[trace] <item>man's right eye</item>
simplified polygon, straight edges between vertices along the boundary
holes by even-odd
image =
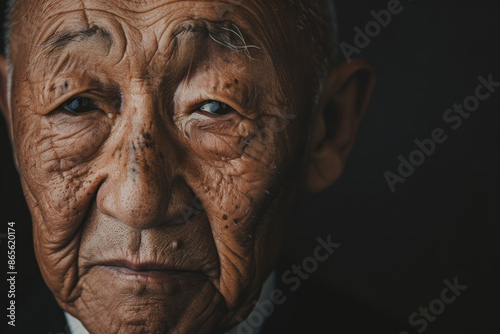
[[[92,111],[98,109],[98,108],[95,104],[90,98],[84,97],[74,97],[76,98],[72,98],[64,103],[62,105],[63,108],[71,113],[80,114]]]

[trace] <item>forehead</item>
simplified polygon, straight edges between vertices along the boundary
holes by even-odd
[[[35,71],[47,73],[48,69],[60,65],[65,56],[47,54],[70,44],[74,46],[72,55],[66,55],[75,61],[75,52],[79,52],[81,57],[100,51],[100,55],[107,55],[108,62],[121,61],[124,56],[130,61],[129,70],[144,71],[144,64],[153,63],[153,57],[157,58],[155,64],[148,66],[150,71],[157,73],[156,64],[162,64],[172,56],[171,48],[179,47],[176,36],[180,31],[201,32],[209,30],[210,34],[204,36],[241,52],[251,57],[251,53],[259,52],[260,58],[268,58],[261,67],[271,66],[280,73],[278,81],[292,81],[287,78],[291,74],[288,58],[293,57],[294,52],[284,52],[290,45],[290,37],[283,28],[283,21],[289,19],[283,10],[287,9],[280,0],[259,1],[255,0],[202,1],[170,0],[143,1],[121,0],[96,1],[92,0],[20,0],[14,11],[14,22],[11,41],[11,53],[15,71],[19,75],[25,75]],[[197,48],[199,53],[203,53],[204,44],[209,43],[208,38],[198,38],[196,43],[186,38],[184,49]],[[41,80],[40,76],[33,74],[31,80]],[[112,44],[114,48],[106,50],[106,46]],[[252,62],[252,66],[257,66],[257,62]]]
[[[254,41],[259,40],[263,47],[271,47],[280,40],[276,20],[272,20],[273,7],[271,3],[276,1],[258,1],[240,0],[218,1],[207,0],[203,1],[169,0],[144,1],[118,0],[99,1],[91,0],[76,1],[72,0],[18,0],[14,13],[13,35],[11,41],[17,50],[22,50],[23,54],[27,52],[39,52],[40,46],[46,46],[46,42],[58,34],[67,34],[66,38],[73,33],[97,26],[123,34],[128,38],[134,38],[141,41],[142,45],[151,45],[163,37],[176,32],[186,20],[204,20],[214,22],[229,22],[238,26],[245,38]],[[277,9],[274,3],[274,12]]]

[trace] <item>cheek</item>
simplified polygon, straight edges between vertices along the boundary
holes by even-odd
[[[86,115],[82,117],[75,117],[68,115],[41,116],[30,113],[29,116],[17,119],[16,130],[24,130],[16,132],[17,154],[20,164],[24,190],[35,222],[50,223],[52,232],[67,235],[71,235],[78,226],[77,222],[81,220],[91,199],[98,180],[96,169],[89,164],[98,156],[97,152],[106,139],[111,129],[111,120],[104,115]]]
[[[53,173],[66,172],[90,160],[100,148],[110,133],[113,121],[101,112],[93,112],[87,115],[75,116],[63,113],[51,116],[40,116],[36,115],[17,121],[17,131],[18,155],[26,170],[31,173],[35,173],[44,179],[50,178]]]
[[[248,236],[253,228],[256,209],[260,208],[272,192],[273,185],[277,180],[280,173],[278,166],[285,168],[282,159],[282,153],[285,149],[277,134],[257,132],[254,136],[233,138],[229,137],[232,141],[231,145],[219,136],[214,137],[214,153],[210,155],[201,155],[198,164],[203,166],[202,175],[190,175],[195,180],[187,183],[198,183],[203,191],[199,192],[204,208],[212,223],[212,228],[224,233],[228,232]],[[232,148],[236,147],[241,149],[231,158],[221,159],[221,150],[227,145]],[[200,136],[211,138],[211,134],[201,133]],[[239,147],[240,142],[244,143],[243,149]]]
[[[268,126],[277,122],[276,117],[264,116],[257,120],[249,120],[237,115],[233,115],[227,118],[203,119],[190,120],[186,122],[185,132],[192,150],[196,155],[197,165],[203,166],[201,175],[190,175],[191,182],[201,184],[202,196],[207,208],[212,211],[216,220],[243,221],[253,208],[267,196],[273,183],[280,171],[289,167],[285,160],[288,155],[288,148],[285,129]]]

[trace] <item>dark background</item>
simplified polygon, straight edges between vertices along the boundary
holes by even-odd
[[[492,73],[494,81],[500,81],[500,11],[495,0],[451,2],[424,0],[402,0],[403,12],[392,17],[391,23],[362,50],[360,56],[370,59],[376,68],[378,80],[372,103],[361,126],[357,142],[342,177],[332,188],[312,197],[302,204],[296,217],[294,238],[288,251],[297,258],[296,263],[300,264],[303,258],[313,255],[317,237],[332,235],[332,240],[342,244],[329,260],[321,264],[314,276],[335,292],[348,296],[406,324],[410,315],[440,296],[446,278],[452,282],[456,276],[459,283],[469,287],[430,324],[424,333],[500,333],[500,217],[499,213],[500,159],[500,88],[454,132],[442,119],[445,111],[474,93],[480,75],[486,78]],[[30,218],[13,164],[5,125],[2,118],[0,122],[0,213],[1,233],[7,233],[7,221],[16,221],[17,242],[18,292],[28,291],[31,278],[38,274],[32,248]],[[392,193],[384,177],[386,171],[397,172],[399,154],[407,158],[416,147],[413,140],[429,138],[434,128],[442,128],[448,136],[447,142],[437,146],[435,153]],[[337,2],[341,32],[340,41],[354,45],[354,27],[364,28],[373,19],[369,11],[386,9],[388,1],[370,0],[344,0]],[[3,238],[0,248],[2,259],[6,259],[6,242]],[[407,325],[401,329],[414,334],[418,328]],[[6,273],[6,261],[0,267]]]

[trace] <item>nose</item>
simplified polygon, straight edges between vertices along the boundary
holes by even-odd
[[[108,176],[99,189],[96,198],[98,210],[105,214],[113,217],[132,228],[137,229],[145,229],[170,222],[174,217],[169,211],[174,177],[175,155],[172,150],[173,146],[162,128],[154,125],[159,120],[153,120],[144,113],[141,118],[139,114],[131,123],[130,129],[123,132],[130,134],[126,136],[120,136],[121,145],[117,147],[108,167]]]

